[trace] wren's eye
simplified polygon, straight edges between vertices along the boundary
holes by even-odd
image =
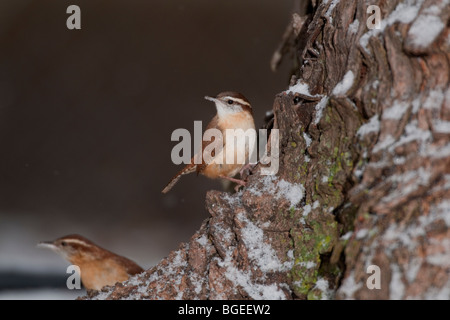
[[[64,241],[62,241],[61,244],[63,246],[67,246],[67,243]]]
[[[232,103],[233,105],[233,99],[232,101],[231,99],[226,102],[231,105]]]
[[[294,104],[298,104],[300,101],[301,100],[300,97],[296,96],[295,98],[294,96],[293,102]]]

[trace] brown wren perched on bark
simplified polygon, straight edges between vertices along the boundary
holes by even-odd
[[[122,256],[116,254],[98,246],[89,240],[79,235],[68,235],[52,241],[46,242],[40,242],[37,246],[51,249],[73,264],[78,266],[81,271],[81,281],[87,290],[98,290],[107,285],[113,285],[117,282],[123,282],[133,275],[138,274],[144,271],[141,267],[134,262]]]
[[[217,112],[215,116],[206,127],[205,132],[210,129],[217,129],[222,133],[223,141],[222,151],[216,154],[212,153],[213,159],[207,163],[203,157],[203,151],[214,140],[208,141],[202,140],[201,156],[201,163],[195,163],[195,155],[191,160],[182,170],[177,173],[162,191],[162,193],[167,193],[177,182],[184,175],[195,172],[212,179],[222,178],[238,184],[245,186],[245,181],[233,178],[237,173],[241,173],[242,178],[242,170],[248,165],[249,155],[249,149],[244,150],[245,163],[243,164],[233,160],[231,164],[226,161],[213,161],[218,159],[223,160],[227,157],[227,153],[232,152],[231,158],[236,159],[237,153],[242,151],[234,145],[230,147],[231,143],[235,144],[234,139],[227,144],[226,137],[226,133],[227,129],[247,131],[249,129],[255,130],[251,104],[242,94],[236,92],[228,91],[218,94],[215,98],[206,96],[205,99],[214,102]]]

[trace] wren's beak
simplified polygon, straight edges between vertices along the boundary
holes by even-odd
[[[67,251],[62,249],[62,248],[51,241],[42,241],[44,242],[39,242],[37,245],[38,248],[44,248],[49,249],[63,257],[65,259],[70,261],[69,256],[70,258],[70,254]]]
[[[218,99],[208,96],[203,97],[207,100],[217,103],[215,102],[218,102]]]
[[[43,242],[39,242],[37,245],[38,248],[46,248],[54,251],[57,250],[57,246],[54,245],[53,242],[49,241],[41,241]]]

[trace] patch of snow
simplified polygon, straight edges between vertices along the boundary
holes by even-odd
[[[263,196],[263,191],[269,193],[273,194],[276,200],[282,198],[287,199],[290,203],[290,207],[296,207],[300,203],[304,196],[305,189],[302,184],[297,184],[291,183],[283,179],[279,180],[273,175],[266,176],[262,179],[263,189],[259,189],[256,187],[247,188],[247,191],[257,196]]]
[[[415,249],[418,243],[416,238],[426,236],[425,230],[426,230],[428,226],[439,220],[443,220],[447,226],[450,226],[450,200],[446,200],[432,206],[428,215],[419,216],[418,222],[408,225],[398,224],[394,223],[390,225],[383,236],[384,240],[391,242],[390,248],[393,249],[403,246],[407,248],[411,251]],[[408,275],[406,279],[409,279]]]
[[[316,124],[317,125],[321,118],[324,110],[328,103],[328,99],[330,99],[326,96],[324,96],[317,104],[315,107],[316,115],[315,113],[314,124]]]
[[[311,269],[317,266],[316,262],[312,261],[303,262],[305,261],[303,261],[296,264],[297,265],[303,267],[305,267],[307,269]]]
[[[444,94],[442,90],[430,90],[429,95],[425,101],[422,108],[430,110],[436,109],[440,109],[441,106],[444,100]]]
[[[223,197],[231,206],[238,206],[242,204],[242,201],[240,196],[238,193],[230,194],[226,193]]]
[[[383,119],[396,120],[400,120],[408,109],[409,105],[403,101],[399,101],[395,100],[390,108],[384,110],[382,116]]]
[[[331,15],[333,11],[336,6],[340,1],[341,0],[332,0],[332,1],[325,14],[325,16],[331,18]]]
[[[311,205],[307,204],[309,205],[305,205],[303,208],[303,214],[302,212],[303,217],[307,217],[312,210]]]
[[[433,147],[428,148],[426,156],[427,155],[428,155],[435,159],[445,158],[450,156],[450,143],[448,143],[448,144],[442,147],[433,146]]]
[[[438,204],[431,207],[430,214],[431,217],[437,217],[443,219],[447,226],[448,227],[450,227],[450,200],[444,200]]]
[[[383,236],[384,239],[389,242],[393,242],[391,248],[393,249],[397,248],[402,245],[406,247],[411,250],[415,248],[415,243],[411,240],[416,237],[424,234],[423,230],[412,227],[408,227],[400,226],[394,223],[390,225]]]
[[[425,14],[421,14],[413,23],[410,28],[408,32],[408,36],[411,40],[413,45],[419,47],[427,47],[431,45],[444,28],[444,24],[439,17],[435,15]]]
[[[204,282],[205,283],[204,279],[200,277],[197,273],[191,272],[189,278],[191,282],[194,286],[194,291],[197,295],[201,293],[203,286]]]
[[[368,166],[374,168],[382,168],[390,164],[386,159],[383,159],[377,162],[372,162],[368,163]]]
[[[318,279],[315,284],[315,287],[313,288],[316,288],[320,290],[322,294],[321,296],[321,300],[329,300],[333,298],[334,294],[334,290],[330,289],[329,284],[327,280],[321,277],[318,277]]]
[[[426,261],[430,264],[438,266],[447,268],[450,267],[450,257],[448,253],[439,253],[431,255],[430,255],[426,257]]]
[[[317,199],[313,204],[313,209],[315,209],[319,207],[320,203]]]
[[[431,175],[429,171],[422,168],[417,169],[419,170],[412,170],[401,174],[397,174],[392,176],[388,178],[388,181],[392,182],[395,184],[407,184],[401,188],[402,189],[397,188],[386,196],[382,198],[382,202],[389,202],[399,197],[407,196],[409,194],[417,190],[421,186],[428,186]]]
[[[287,254],[288,258],[291,258],[289,259],[294,260],[295,256],[294,258],[294,250],[292,249],[288,251]]]
[[[244,222],[245,226],[242,230],[242,237],[247,249],[248,255],[250,259],[257,264],[261,271],[266,272],[285,271],[291,269],[293,265],[293,261],[286,264],[281,263],[276,254],[275,250],[268,244],[264,240],[264,232],[246,217],[244,213],[240,213],[236,216],[240,221]]]
[[[208,240],[206,236],[206,235],[203,234],[200,238],[196,239],[196,242],[200,244],[200,245],[204,247],[205,246],[208,244]]]
[[[354,276],[354,271],[351,271],[351,272],[343,281],[338,291],[341,295],[342,294],[345,299],[354,299],[354,294],[364,285],[361,283],[356,283]]]
[[[305,141],[307,147],[309,147],[311,144],[312,140],[310,136],[305,132],[303,132],[303,137]]]
[[[444,183],[443,189],[446,190],[450,189],[450,174],[445,174],[444,177],[445,185]]]
[[[260,226],[262,228],[269,228],[270,226],[270,222],[268,221],[261,223]]]
[[[233,239],[234,235],[232,232],[229,227],[225,227],[222,222],[219,222],[215,224],[215,228],[217,231],[217,232],[221,234],[225,241],[229,242],[230,241]]]
[[[129,284],[133,286],[137,286],[141,284],[140,281],[140,276],[144,274],[146,272],[144,271],[139,274],[134,275],[129,278],[127,282],[127,284]]]
[[[377,89],[378,89],[380,81],[379,83],[379,80],[374,80],[371,85],[372,88],[376,90]]]
[[[395,165],[400,165],[405,163],[406,162],[406,158],[404,157],[394,157],[394,159],[393,160]]]
[[[380,123],[378,115],[374,115],[374,116],[370,118],[368,122],[364,124],[358,129],[357,134],[357,135],[362,137],[372,132],[379,132],[380,128]]]
[[[409,143],[413,141],[417,141],[422,144],[431,140],[432,138],[431,132],[428,130],[423,130],[417,127],[417,123],[418,124],[417,120],[413,120],[405,126],[404,133],[399,139],[398,141],[393,144],[389,147],[389,151],[392,152],[399,146]]]
[[[166,267],[167,274],[171,275],[175,275],[176,273],[179,277],[180,274],[179,274],[177,269],[186,267],[187,265],[187,261],[184,259],[183,258],[181,254],[181,250],[178,250],[174,253],[176,253],[176,255],[172,262],[172,264],[171,262],[167,268]],[[179,279],[180,283],[181,281],[181,276]]]
[[[340,237],[340,240],[344,240],[345,241],[349,240],[352,235],[353,235],[353,231],[350,231]]]
[[[232,257],[234,251],[233,247],[228,249],[224,260],[218,259],[219,265],[225,268],[225,277],[235,285],[241,287],[251,298],[259,300],[263,299],[278,300],[287,298],[281,287],[289,289],[288,284],[281,284],[278,286],[275,284],[264,284],[259,282],[259,280],[267,280],[266,273],[281,272],[289,270],[293,267],[295,259],[293,250],[287,251],[287,261],[281,262],[272,246],[265,241],[264,232],[243,213],[239,213],[236,217],[239,221],[243,222],[244,226],[241,230],[242,240],[247,249],[249,259],[264,273],[257,279],[253,279],[250,271],[241,270],[234,265]]]
[[[428,289],[424,296],[426,300],[450,300],[450,278],[441,288],[437,288],[433,287]]]
[[[303,280],[299,279],[301,280],[294,281],[293,284],[294,286],[301,287],[303,284]]]
[[[420,97],[415,98],[412,102],[412,113],[415,114],[419,111],[420,107]]]
[[[448,88],[447,89],[445,93],[445,97],[446,103],[447,108],[449,108],[450,104],[450,87]],[[450,32],[449,34],[449,40],[450,38]],[[450,40],[449,43],[450,45]]]
[[[229,255],[227,257],[224,262],[218,263],[222,266],[226,266],[225,276],[231,281],[234,285],[242,287],[245,292],[252,298],[256,300],[285,300],[286,297],[283,291],[274,284],[266,285],[257,283],[251,279],[251,273],[240,270],[234,266]]]
[[[348,27],[347,33],[348,32],[354,34],[356,34],[358,30],[359,26],[359,19],[358,21],[357,19],[353,21]]]
[[[440,14],[442,10],[443,9],[436,5],[433,5],[428,7],[423,10],[423,14],[429,14],[438,15]],[[449,1],[448,0],[444,0],[442,4],[445,3],[447,3],[444,5],[448,5]]]
[[[356,239],[362,239],[366,237],[368,235],[369,231],[368,229],[364,228],[365,229],[358,230],[356,234]]]
[[[320,95],[314,95],[310,93],[308,84],[304,83],[299,80],[295,85],[289,87],[289,89],[284,92],[287,94],[293,94],[297,93],[303,95],[313,97],[320,97]]]
[[[284,180],[280,180],[278,184],[279,189],[277,194],[279,197],[283,197],[290,201],[290,206],[293,207],[297,206],[301,201],[304,196],[305,188],[300,184],[293,184],[288,182]]]
[[[344,76],[342,80],[336,85],[332,92],[333,95],[340,96],[344,96],[347,92],[352,86],[354,82],[354,75],[353,73],[350,69]]]
[[[396,264],[391,264],[391,280],[389,288],[390,298],[392,300],[399,300],[403,298],[405,289],[405,286],[402,280],[402,274],[400,270],[399,266],[395,265]]]
[[[93,300],[106,300],[112,292],[113,291],[105,291],[107,292],[101,291],[103,292],[100,292],[91,298]]]
[[[419,271],[422,265],[423,260],[419,257],[414,257],[409,263],[405,274],[407,281],[410,283],[414,282]]]
[[[416,17],[424,1],[425,0],[414,1],[416,0],[406,0],[405,2],[399,3],[395,9],[388,17],[386,22],[386,26],[388,26],[398,22],[406,24],[412,22]]]
[[[439,133],[450,134],[450,121],[436,120],[434,121],[433,122],[433,130]]]
[[[381,150],[383,150],[385,149],[394,143],[395,141],[394,137],[390,135],[387,135],[383,140],[378,142],[373,148],[373,153],[375,153]]]

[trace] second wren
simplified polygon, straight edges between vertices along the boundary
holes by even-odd
[[[107,285],[113,285],[117,282],[122,282],[128,279],[130,276],[138,274],[144,271],[141,267],[131,260],[107,250],[95,244],[91,241],[79,235],[73,234],[51,241],[38,243],[39,247],[51,249],[73,264],[79,266],[81,270],[81,281],[87,290],[98,290]]]
[[[206,96],[205,99],[214,102],[217,110],[217,114],[210,122],[205,129],[218,129],[222,133],[223,139],[223,149],[216,157],[225,157],[227,152],[234,152],[231,158],[235,159],[237,157],[238,147],[227,148],[226,133],[226,129],[241,129],[244,131],[255,128],[251,104],[242,94],[230,91],[219,93],[216,97],[210,97]],[[196,172],[210,178],[215,179],[220,178],[229,180],[240,185],[246,185],[243,180],[236,179],[232,178],[238,174],[244,166],[244,164],[235,162],[231,163],[225,162],[221,164],[211,161],[207,164],[202,157],[202,162],[199,164],[194,163],[195,155],[188,164],[176,174],[168,184],[161,192],[166,193],[171,190],[173,186],[177,183],[181,176],[191,173]],[[205,149],[212,141],[203,141],[201,150],[202,156]],[[245,151],[245,164],[248,164],[249,156],[249,152],[247,148]],[[235,143],[234,139],[230,143]]]

